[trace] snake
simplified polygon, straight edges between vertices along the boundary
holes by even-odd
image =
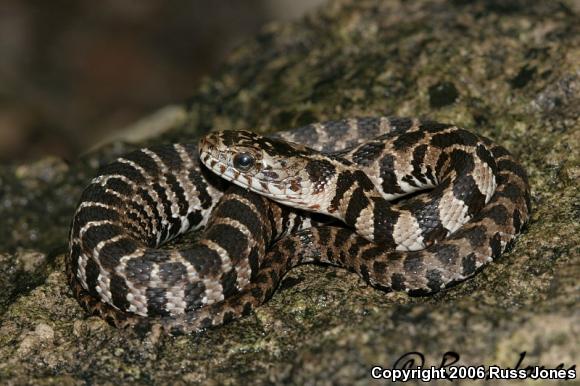
[[[525,170],[505,148],[484,137],[450,124],[413,118],[389,117],[361,117],[315,123],[267,136],[244,130],[211,132],[200,139],[199,144],[181,143],[154,146],[133,151],[102,167],[82,194],[72,220],[66,266],[68,282],[77,300],[89,313],[100,316],[116,327],[150,328],[157,325],[170,334],[192,333],[221,325],[248,314],[271,297],[285,274],[300,263],[321,263],[350,269],[375,288],[386,291],[404,291],[413,296],[432,294],[467,279],[505,252],[529,220],[531,210],[529,181]],[[197,240],[179,248],[163,246],[181,234],[200,229]]]

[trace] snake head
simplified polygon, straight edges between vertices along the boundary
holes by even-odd
[[[253,132],[241,131],[224,131],[211,133],[200,140],[199,149],[201,162],[212,171],[223,178],[243,187],[282,203],[305,209],[311,209],[305,198],[313,193],[309,189],[310,184],[305,184],[305,167],[308,163],[308,158],[319,153],[302,145],[262,136]]]

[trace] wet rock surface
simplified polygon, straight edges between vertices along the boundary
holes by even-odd
[[[15,384],[120,384],[167,383],[242,384],[247,383],[368,384],[373,364],[388,368],[406,352],[423,352],[426,366],[439,365],[446,351],[458,352],[461,364],[516,366],[523,351],[527,352],[520,366],[570,367],[578,361],[580,249],[579,163],[580,119],[580,8],[576,2],[474,2],[458,1],[393,2],[336,0],[298,23],[270,25],[255,39],[238,48],[216,76],[205,81],[187,103],[188,118],[176,128],[138,143],[113,143],[71,164],[50,157],[30,164],[0,166],[0,285],[0,381]],[[161,142],[190,142],[211,129],[250,128],[262,132],[285,129],[316,121],[342,117],[380,114],[423,117],[455,123],[489,137],[509,148],[529,171],[534,211],[530,224],[511,250],[470,280],[435,296],[415,298],[399,293],[384,293],[371,288],[354,274],[329,267],[305,266],[291,271],[271,300],[251,315],[223,327],[192,336],[170,337],[151,334],[142,338],[130,331],[118,331],[96,317],[87,318],[68,290],[63,272],[69,220],[82,190],[98,166],[135,147]]]

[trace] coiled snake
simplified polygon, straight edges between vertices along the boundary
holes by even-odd
[[[348,268],[377,288],[420,294],[431,293],[472,276],[483,265],[500,255],[525,225],[530,215],[530,191],[525,171],[503,147],[493,144],[490,140],[451,125],[414,119],[381,117],[348,119],[309,125],[268,138],[247,131],[228,131],[209,134],[200,141],[200,155],[195,145],[179,144],[153,147],[132,152],[104,167],[83,193],[71,225],[70,252],[67,264],[68,279],[79,302],[91,312],[102,316],[118,327],[160,325],[170,333],[186,333],[222,324],[249,312],[269,298],[285,273],[295,265],[306,262],[321,262]],[[184,232],[205,227],[197,243],[181,250],[162,249],[158,246]],[[313,211],[345,223],[324,225]],[[208,170],[239,186],[228,184]]]

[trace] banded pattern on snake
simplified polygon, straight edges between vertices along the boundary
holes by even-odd
[[[200,141],[200,158],[195,145],[179,144],[142,149],[124,156],[102,169],[84,192],[72,222],[67,267],[69,280],[77,298],[89,311],[101,315],[118,327],[158,324],[171,333],[190,332],[219,325],[247,313],[268,299],[287,270],[303,262],[323,262],[351,269],[375,287],[387,290],[404,290],[412,294],[432,293],[471,276],[483,265],[500,255],[525,225],[530,215],[529,187],[525,171],[503,147],[493,144],[490,140],[450,125],[414,119],[381,117],[350,119],[313,124],[267,138],[247,131],[211,133]],[[162,249],[158,246],[180,234],[205,226],[198,243],[183,250]],[[341,220],[349,227],[315,221],[310,210]],[[228,185],[210,170],[242,187]]]

